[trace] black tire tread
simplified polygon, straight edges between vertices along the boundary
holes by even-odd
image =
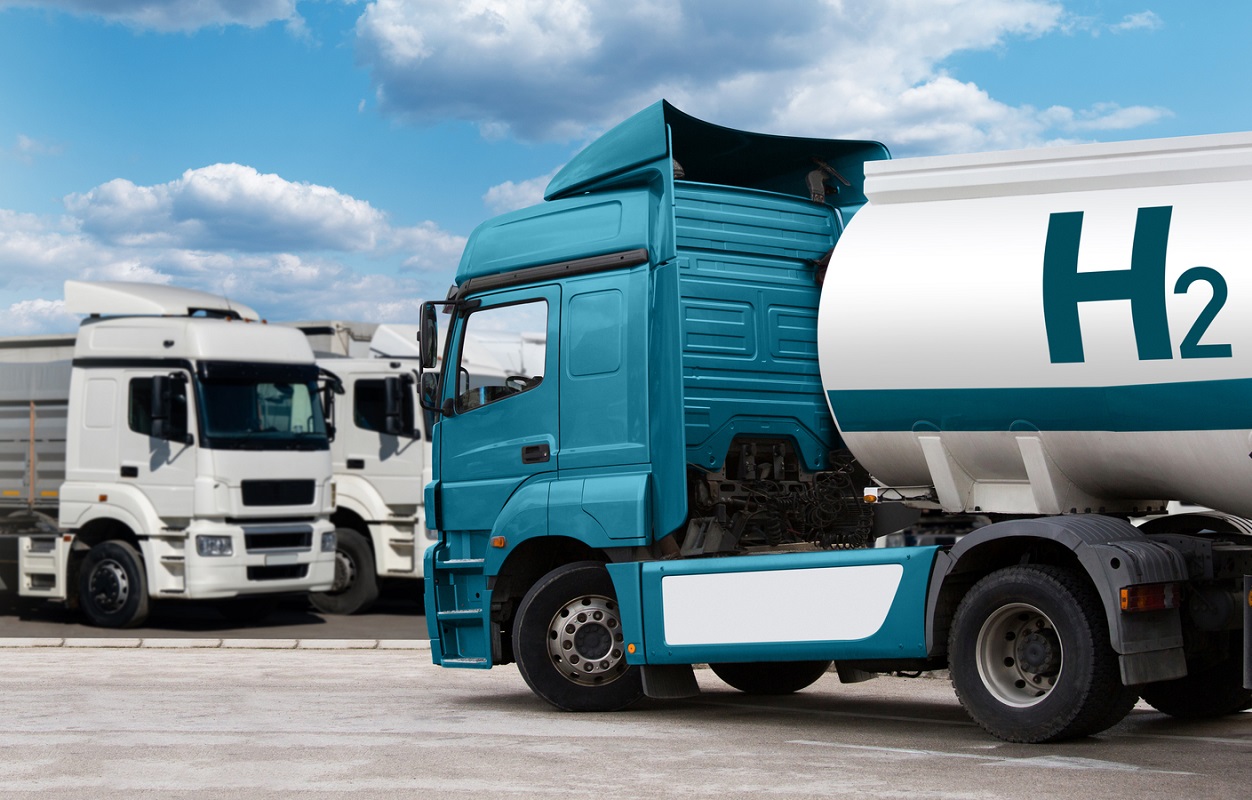
[[[336,530],[337,541],[336,550],[344,550],[354,561],[357,567],[356,580],[347,588],[338,592],[325,592],[311,593],[308,598],[313,607],[324,614],[347,615],[365,612],[377,601],[380,591],[373,551],[366,536],[352,528],[340,528]]]
[[[548,629],[554,613],[570,599],[581,594],[594,593],[616,600],[612,582],[603,563],[585,560],[558,567],[539,579],[530,589],[520,603],[513,631],[513,648],[519,672],[535,694],[557,708],[566,711],[617,711],[632,705],[643,696],[641,670],[637,667],[631,667],[613,681],[597,687],[580,686],[569,681],[553,666],[547,650]]]
[[[982,688],[976,665],[964,665],[972,674],[962,676],[962,664],[953,664],[953,686],[959,700],[979,725],[993,735],[1008,741],[1031,743],[1052,742],[1091,735],[1107,729],[1125,717],[1138,699],[1136,690],[1122,685],[1118,660],[1110,645],[1107,623],[1101,601],[1085,576],[1072,570],[1050,565],[1025,565],[1005,568],[991,574],[975,584],[957,609],[950,632],[949,657],[955,663],[961,650],[960,639],[968,623],[976,633],[982,620],[967,623],[966,618],[981,599],[980,593],[991,593],[1000,587],[1031,584],[1048,595],[1074,605],[1079,621],[1077,629],[1071,632],[1092,649],[1091,678],[1071,706],[1061,709],[1049,719],[1034,722],[1027,727],[1021,727],[1013,719],[999,720],[986,719],[974,711],[981,699],[975,696]]]

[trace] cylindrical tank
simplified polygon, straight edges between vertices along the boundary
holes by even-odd
[[[1174,498],[1252,517],[1252,167],[1252,133],[867,163],[867,205],[854,216],[836,247],[823,287],[818,326],[821,372],[833,415],[848,446],[881,486],[927,488],[945,509],[994,513],[1143,512]]]

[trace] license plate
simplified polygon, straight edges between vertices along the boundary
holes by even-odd
[[[283,553],[279,554],[268,554],[265,558],[265,563],[267,566],[290,565],[297,564],[299,560],[299,554],[293,553]]]

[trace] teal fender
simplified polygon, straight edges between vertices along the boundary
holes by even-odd
[[[621,474],[556,479],[527,483],[511,497],[493,526],[491,538],[503,537],[504,547],[488,547],[484,565],[484,575],[498,576],[509,556],[522,544],[537,537],[552,535],[575,539],[596,550],[643,545],[649,543],[649,474],[635,472]]]

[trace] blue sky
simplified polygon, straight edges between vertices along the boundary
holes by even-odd
[[[62,282],[68,278],[157,281],[228,294],[275,320],[314,319],[413,321],[420,301],[445,295],[466,236],[483,218],[539,200],[547,178],[597,133],[663,96],[691,114],[720,124],[785,134],[878,139],[903,156],[1252,130],[1250,95],[1252,3],[1066,0],[467,0],[0,0],[0,336],[71,331],[78,321],[61,307]]]

